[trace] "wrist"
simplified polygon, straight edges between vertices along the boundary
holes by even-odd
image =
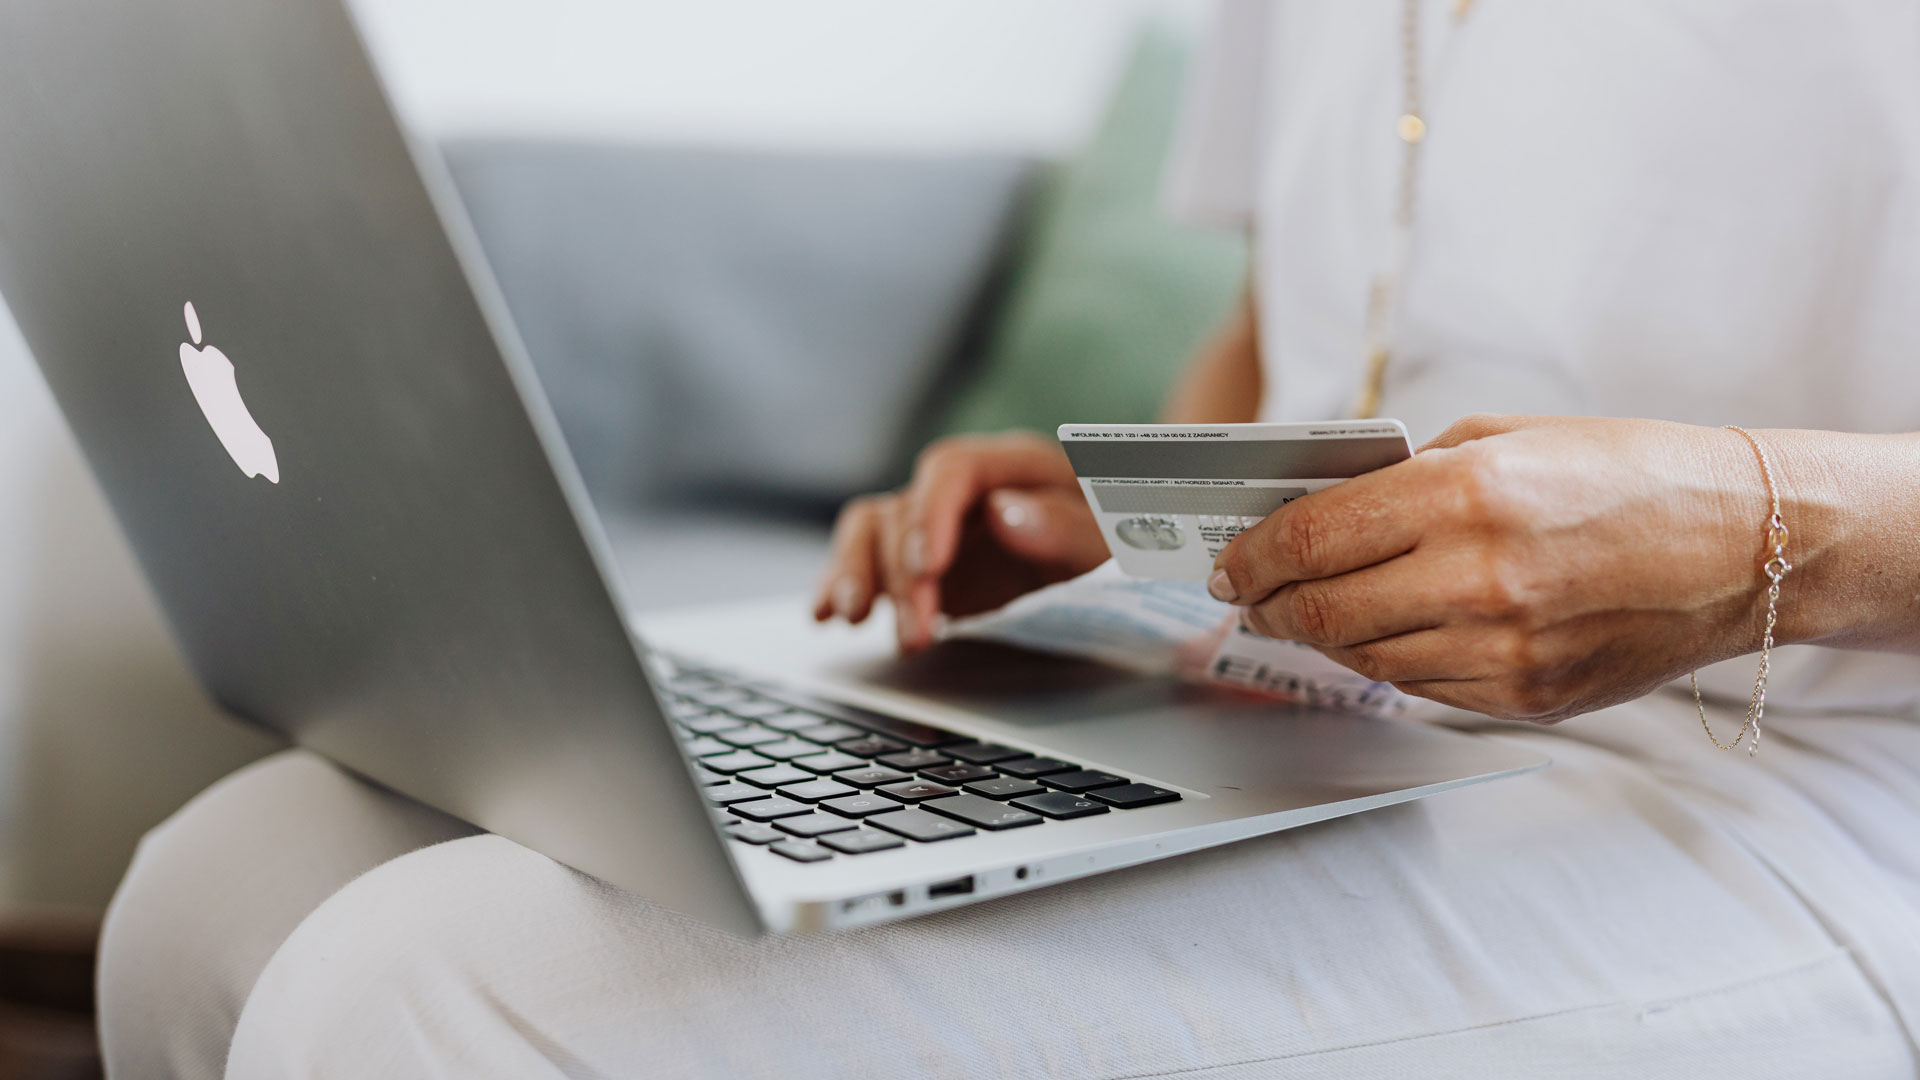
[[[1701,437],[1702,468],[1720,512],[1699,535],[1709,543],[1721,537],[1732,564],[1746,563],[1726,579],[1713,574],[1698,610],[1710,612],[1723,657],[1756,650],[1770,628],[1773,644],[1816,642],[1826,646],[1920,653],[1920,547],[1908,526],[1920,518],[1920,435],[1863,435],[1784,429],[1754,431],[1743,473],[1720,453],[1727,443]],[[1789,567],[1780,577],[1775,602],[1770,607],[1767,562],[1775,555],[1771,524],[1775,498],[1785,534],[1780,554]],[[1747,721],[1731,746],[1750,733],[1757,749],[1768,667],[1763,656]],[[1705,569],[1722,565],[1709,555],[1696,564]]]
[[[1772,555],[1769,526],[1775,493],[1780,497],[1781,517],[1789,521],[1789,563],[1793,537],[1787,489],[1781,484],[1780,469],[1765,432],[1752,432],[1758,446],[1739,430],[1724,428],[1702,429],[1707,464],[1716,498],[1709,544],[1713,552],[1706,566],[1706,580],[1711,583],[1713,622],[1717,630],[1714,647],[1707,651],[1717,660],[1750,653],[1761,648],[1769,584],[1762,567]],[[1782,581],[1781,606],[1785,603],[1791,570]],[[1781,627],[1775,626],[1775,642],[1782,640]],[[1761,449],[1767,454],[1767,466],[1762,465]]]
[[[1850,497],[1845,476],[1836,466],[1838,444],[1857,437],[1791,429],[1766,429],[1753,432],[1771,456],[1781,503],[1781,515],[1789,533],[1784,557],[1791,568],[1782,582],[1776,640],[1780,643],[1813,642],[1842,637],[1879,619],[1878,599],[1859,587],[1861,582],[1850,580],[1860,568],[1852,566],[1862,532],[1872,524],[1860,509],[1864,501]],[[1752,564],[1756,593],[1764,594],[1766,580],[1760,569],[1771,549]],[[1754,524],[1756,543],[1764,547],[1764,525]]]

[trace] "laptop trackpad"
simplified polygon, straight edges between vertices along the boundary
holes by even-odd
[[[1291,804],[1329,802],[1429,784],[1484,771],[1487,744],[1444,729],[1294,706],[1165,677],[1139,675],[1093,662],[1061,658],[985,642],[945,642],[916,657],[841,661],[827,666],[834,681],[899,693],[935,707],[964,710],[972,727],[983,727],[996,736],[1039,744],[1063,756],[1202,791],[1273,795]]]

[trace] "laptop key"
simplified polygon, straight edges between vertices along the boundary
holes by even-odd
[[[845,770],[862,768],[866,764],[863,760],[836,750],[829,750],[825,752],[792,759],[791,763],[815,773],[835,773]]]
[[[723,809],[714,809],[712,813],[714,822],[722,827],[740,824],[740,820]]]
[[[717,685],[710,688],[695,689],[688,691],[686,696],[709,707],[720,708],[752,700],[752,695],[746,691],[733,686]]]
[[[818,802],[828,799],[843,797],[857,794],[857,789],[830,779],[816,778],[783,786],[778,789],[779,793],[787,797],[807,802]]]
[[[832,857],[832,852],[811,840],[789,839],[775,842],[770,845],[770,849],[781,855],[799,862],[808,863],[824,861]]]
[[[830,814],[816,812],[810,814],[779,819],[773,823],[775,827],[790,834],[807,837],[814,837],[833,832],[852,829],[858,825],[856,821]]]
[[[726,828],[725,834],[737,840],[756,845],[770,843],[774,841],[784,839],[786,835],[766,824],[750,822],[745,822]]]
[[[996,775],[994,770],[986,766],[961,762],[920,769],[920,774],[924,778],[951,785],[958,785],[972,781],[990,778]]]
[[[813,774],[786,763],[770,764],[766,767],[737,773],[736,779],[764,788],[772,788],[804,782],[815,778]]]
[[[892,784],[884,785],[876,789],[877,792],[899,801],[913,803],[955,794],[955,789],[939,784],[922,780],[910,780]]]
[[[834,778],[842,782],[861,788],[871,788],[912,779],[910,774],[881,766],[868,766],[868,767],[839,771],[833,774]]]
[[[704,786],[708,786],[730,782],[730,777],[696,765],[694,771],[698,783]]]
[[[819,717],[808,717],[817,722],[813,725],[799,728],[793,732],[803,738],[822,743],[831,743],[850,738],[858,738],[864,733],[850,725],[836,721],[818,723]]]
[[[687,741],[684,745],[687,753],[691,756],[701,757],[732,752],[735,748],[725,743],[710,737],[702,736]]]
[[[876,792],[861,792],[825,801],[821,804],[823,808],[848,817],[866,817],[900,810],[901,803]]]
[[[1129,809],[1182,800],[1182,796],[1177,792],[1144,783],[1131,783],[1092,790],[1087,793],[1087,797],[1122,809]]]
[[[990,779],[963,784],[962,790],[974,794],[995,799],[1004,800],[1045,791],[1042,785],[1033,780],[1016,777],[997,777]]]
[[[942,752],[953,758],[969,763],[987,765],[1012,759],[1029,757],[1028,752],[997,744],[973,742],[943,747]]]
[[[781,741],[785,737],[780,733],[759,725],[748,725],[739,728],[721,732],[714,737],[727,744],[739,748],[749,748],[757,745]]]
[[[684,721],[688,719],[709,715],[708,710],[697,702],[681,699],[674,699],[664,703],[664,711],[673,718]]]
[[[991,830],[999,830],[1037,824],[1043,820],[1039,815],[1010,805],[968,794],[957,794],[951,797],[935,800],[922,804],[927,810]]]
[[[682,720],[682,724],[690,730],[698,734],[708,735],[745,726],[744,722],[729,715],[717,713],[705,713],[705,714]]]
[[[1039,777],[1040,783],[1058,790],[1079,794],[1099,788],[1128,784],[1128,778],[1097,770],[1080,769],[1071,772],[1050,774]]]
[[[835,850],[849,854],[861,854],[882,850],[904,847],[906,843],[897,836],[869,828],[859,828],[852,831],[830,833],[820,838],[820,843]]]
[[[710,802],[722,806],[767,797],[766,791],[752,785],[729,781],[729,782],[704,788],[703,793]]]
[[[755,698],[747,701],[726,706],[726,711],[734,716],[751,720],[759,720],[763,718],[787,713],[790,709],[785,703],[763,698]]]
[[[789,707],[783,706],[776,714],[756,718],[762,725],[779,731],[791,733],[802,729],[820,725],[825,719],[817,715],[793,710]],[[860,734],[854,730],[851,734]],[[841,738],[850,737],[844,734]]]
[[[754,747],[755,752],[774,759],[783,760],[820,753],[826,750],[824,746],[799,738],[790,737],[781,741],[762,744]]]
[[[725,754],[705,757],[701,760],[701,764],[712,771],[724,773],[735,773],[768,767],[774,764],[771,760],[748,751],[740,750]]]
[[[729,807],[730,812],[744,818],[756,821],[770,821],[781,817],[794,816],[812,812],[813,807],[805,803],[783,797],[775,796],[760,800],[734,804]]]
[[[872,758],[906,749],[906,744],[879,735],[866,735],[851,739],[843,740],[835,744],[837,748],[847,753],[864,758]]]
[[[1014,776],[1029,778],[1047,774],[1076,770],[1080,767],[1057,758],[1045,757],[1026,757],[997,763],[996,767],[1003,773]]]
[[[1100,803],[1062,791],[1051,791],[1041,794],[1013,799],[1011,805],[1038,813],[1050,818],[1067,819],[1107,813],[1110,808]]]
[[[911,808],[871,818],[869,823],[875,827],[921,842],[933,842],[976,834],[975,830],[958,821],[927,813],[923,810]]]
[[[965,741],[964,737],[934,726],[853,706],[834,705],[824,710],[863,728],[894,738],[913,746],[933,747],[951,743]]]
[[[884,755],[876,758],[880,764],[910,772],[948,763],[952,760],[943,754],[923,747]]]

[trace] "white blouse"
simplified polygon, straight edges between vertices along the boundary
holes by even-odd
[[[1595,5],[1482,0],[1456,25],[1444,0],[1423,0],[1421,39],[1427,130],[1382,415],[1405,419],[1417,444],[1467,411],[1639,416],[1703,424],[1864,431],[1920,431],[1920,8],[1890,0],[1615,0]],[[1262,416],[1282,421],[1343,415],[1361,386],[1366,289],[1385,261],[1400,151],[1402,5],[1398,0],[1223,1],[1202,56],[1167,191],[1174,209],[1192,219],[1253,229],[1265,384]],[[1779,653],[1770,701],[1777,706],[1920,709],[1920,659],[1801,647]],[[1751,658],[1702,671],[1702,683],[1742,700],[1751,689]]]

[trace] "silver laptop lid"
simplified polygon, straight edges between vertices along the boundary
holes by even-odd
[[[651,693],[578,482],[436,159],[415,156],[398,127],[347,12],[330,0],[18,0],[0,7],[0,289],[80,442],[201,682],[233,714],[287,734],[375,780],[667,905],[743,930],[759,922]]]

